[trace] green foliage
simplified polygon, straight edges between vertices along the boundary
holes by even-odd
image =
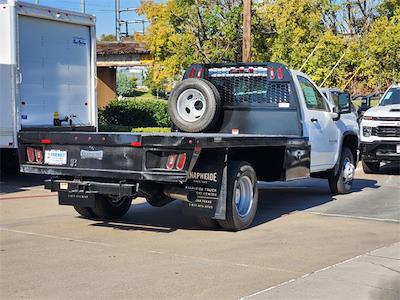
[[[131,128],[138,127],[170,127],[170,121],[167,109],[167,101],[163,100],[127,100],[117,101],[113,101],[105,107],[102,113],[102,123],[123,126],[127,126]]]
[[[400,68],[399,64],[400,46],[400,0],[386,0],[376,1],[372,0],[354,1],[310,0],[269,0],[267,1],[253,1],[252,10],[252,53],[253,61],[275,61],[282,62],[294,69],[299,69],[316,46],[315,51],[303,69],[318,85],[322,83],[343,54],[343,58],[324,85],[343,87],[349,82],[348,88],[355,93],[382,90],[394,81],[399,81]],[[180,79],[184,69],[194,62],[201,63],[232,61],[241,61],[242,43],[242,0],[167,0],[161,3],[154,0],[144,0],[138,13],[144,14],[151,23],[144,37],[149,47],[154,63],[148,75],[147,83],[153,93],[158,94],[170,91],[175,81]]]
[[[131,96],[134,94],[134,90],[136,86],[136,80],[133,80],[130,78],[125,74],[121,73],[117,73],[116,84],[116,89],[117,95],[127,97]]]
[[[169,127],[140,127],[138,128],[134,128],[130,131],[140,133],[142,132],[145,133],[167,133],[171,132],[171,128]]]
[[[115,35],[109,34],[103,34],[97,39],[100,41],[116,41],[116,39]]]

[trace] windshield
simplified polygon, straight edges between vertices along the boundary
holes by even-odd
[[[391,88],[384,96],[380,104],[382,106],[396,104],[400,104],[400,87],[395,87],[397,88]]]

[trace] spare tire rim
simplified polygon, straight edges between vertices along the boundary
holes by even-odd
[[[206,101],[204,95],[199,91],[195,89],[187,89],[179,95],[177,102],[177,110],[179,117],[188,122],[193,122],[197,121],[202,118],[205,112],[206,108]]]
[[[344,183],[350,185],[353,179],[354,179],[355,169],[354,165],[352,163],[348,157],[346,157],[344,161],[343,168],[343,175]]]
[[[253,184],[251,180],[248,176],[241,176],[241,177],[237,179],[236,186],[236,188],[234,192],[235,194],[235,203],[237,212],[240,217],[246,217],[249,213],[251,209],[253,202]]]

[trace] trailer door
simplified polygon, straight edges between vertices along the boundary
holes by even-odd
[[[20,83],[19,96],[21,127],[42,127],[53,126],[53,117],[55,112],[59,113],[60,119],[69,118],[73,125],[90,125],[90,102],[93,96],[90,89],[91,67],[90,49],[91,45],[90,28],[86,26],[25,16],[19,16],[18,22],[19,39],[18,43],[19,57]],[[69,122],[63,122],[62,126],[69,125]]]

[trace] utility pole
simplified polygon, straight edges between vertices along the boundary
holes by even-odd
[[[39,0],[36,0],[35,2],[38,6],[39,4]]]
[[[136,18],[129,20],[124,19],[126,20],[121,19],[121,13],[131,13],[131,12],[135,13],[138,9],[139,8],[131,8],[133,7],[125,8],[121,9],[120,4],[120,0],[115,0],[115,12],[116,34],[116,38],[118,42],[121,41],[122,36],[123,37],[129,37],[129,25],[141,24],[141,32],[144,36],[146,27],[145,25],[148,21],[144,19],[140,19]],[[125,31],[121,31],[121,26],[125,26]]]
[[[246,63],[250,62],[251,60],[251,0],[244,0],[243,3],[243,36],[242,57],[242,61]]]
[[[82,13],[85,13],[85,0],[80,0],[80,9]]]
[[[116,33],[116,38],[119,43],[121,39],[120,34],[120,0],[115,0],[115,9]]]

